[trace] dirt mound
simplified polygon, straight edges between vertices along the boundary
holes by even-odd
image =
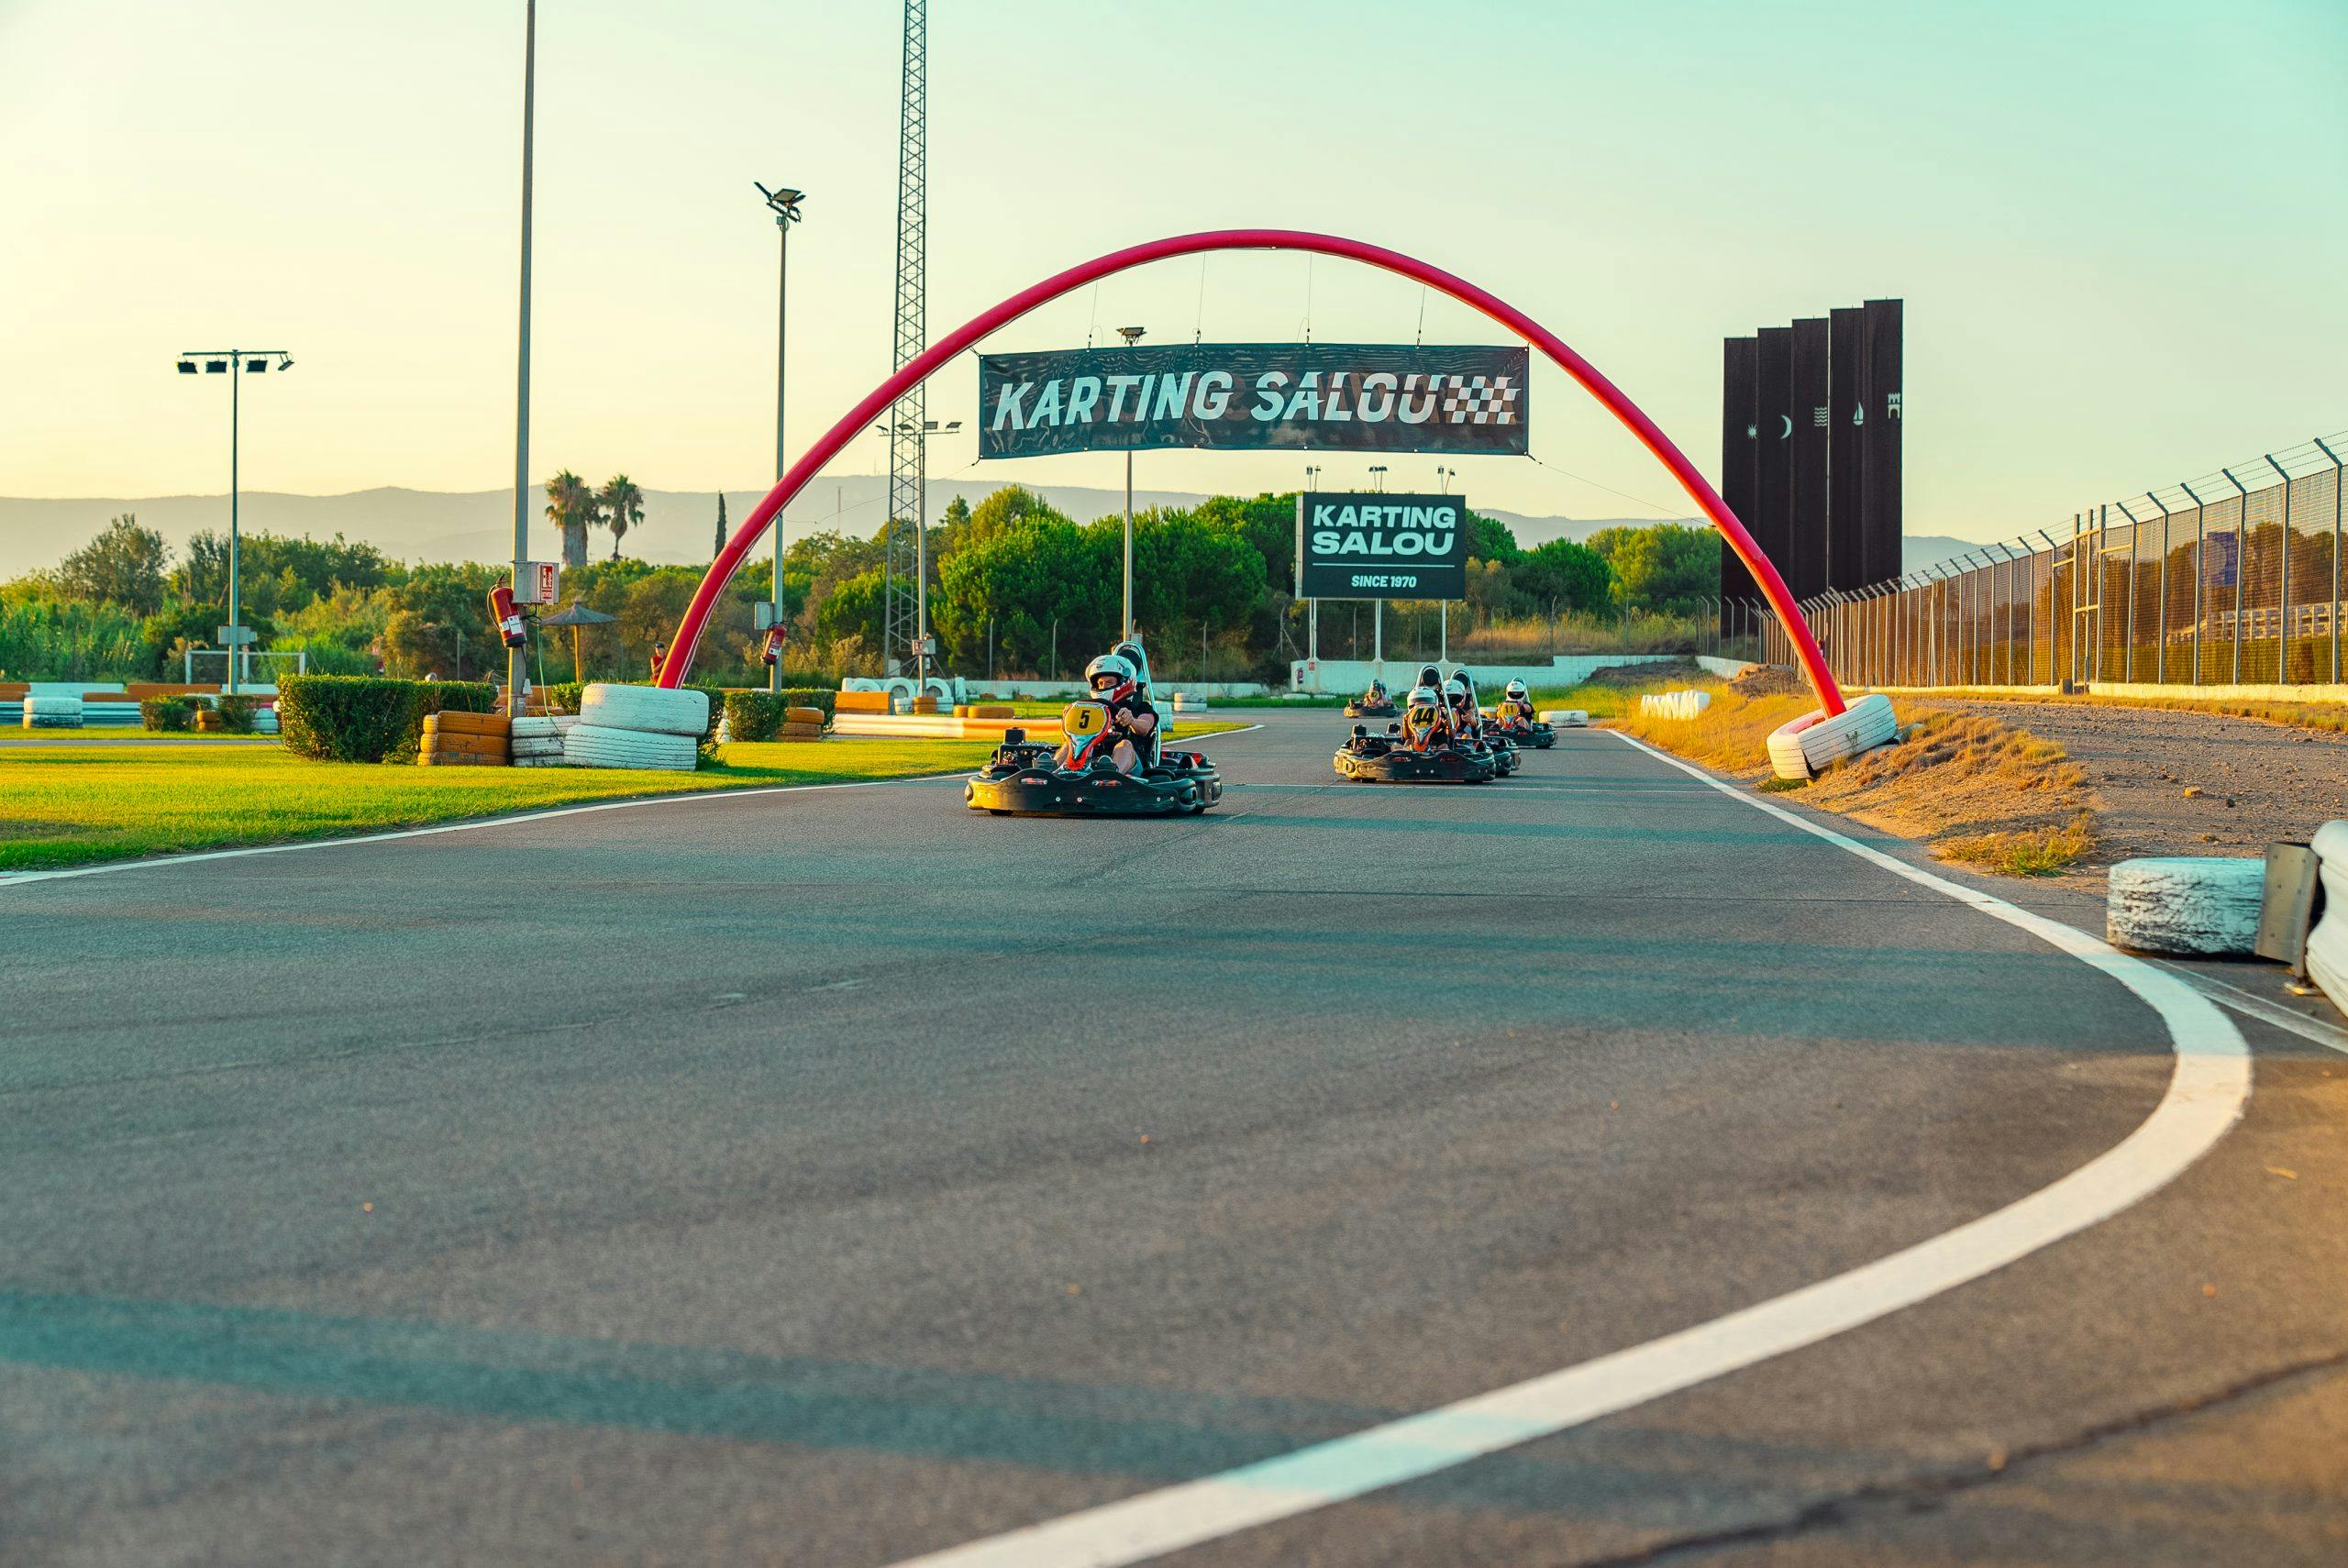
[[[1754,666],[1730,682],[1733,690],[1742,696],[1752,698],[1804,693],[1810,689],[1800,671],[1790,667]]]
[[[1593,672],[1581,683],[1587,686],[1615,689],[1644,688],[1660,681],[1683,681],[1703,678],[1705,672],[1691,660],[1683,658],[1602,668]]]

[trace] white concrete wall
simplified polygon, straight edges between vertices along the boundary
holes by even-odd
[[[1559,655],[1544,664],[1506,664],[1455,659],[1444,664],[1446,671],[1466,666],[1480,690],[1499,687],[1516,678],[1531,685],[1552,686],[1579,684],[1598,670],[1689,658],[1686,655],[1620,653],[1587,655]],[[1424,661],[1413,658],[1388,658],[1381,666],[1367,660],[1320,660],[1315,670],[1301,660],[1292,664],[1290,690],[1347,695],[1363,690],[1373,678],[1383,678],[1390,688],[1411,681]],[[1736,661],[1712,660],[1706,667],[1723,666],[1731,672],[1743,666]]]

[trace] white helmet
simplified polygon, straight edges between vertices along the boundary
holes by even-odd
[[[1085,668],[1086,688],[1094,692],[1120,689],[1137,684],[1138,674],[1133,662],[1123,655],[1113,652],[1097,657]]]
[[[1524,681],[1520,679],[1512,679],[1506,685],[1504,693],[1509,699],[1522,701],[1527,697],[1527,689]]]
[[[1412,706],[1437,707],[1441,705],[1442,698],[1433,686],[1423,684],[1414,688],[1410,694],[1409,702]]]
[[[1466,702],[1469,698],[1469,690],[1466,682],[1458,676],[1454,676],[1445,686],[1445,695],[1456,703]]]

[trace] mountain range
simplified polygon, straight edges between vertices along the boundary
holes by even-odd
[[[385,487],[330,496],[249,491],[239,498],[239,525],[246,530],[362,541],[402,561],[511,559],[512,491],[447,492]],[[196,531],[227,529],[227,498],[218,494],[109,499],[0,498],[0,580],[54,565],[118,514],[131,513],[177,549]],[[716,491],[647,491],[644,522],[627,534],[623,548],[631,556],[662,564],[699,564],[712,558]],[[827,528],[867,533],[878,527],[886,487],[881,475],[847,475],[814,484],[784,515],[787,538]],[[1484,508],[1528,548],[1556,538],[1583,539],[1604,526],[1652,524],[1652,518],[1532,516]],[[1084,522],[1123,510],[1123,491],[1068,486],[1030,486],[1067,515]],[[1958,554],[1967,547],[1954,537],[1911,535],[1906,541],[1906,565],[1914,570]],[[925,487],[932,519],[957,495],[976,505],[996,484],[935,480]],[[1192,491],[1135,491],[1135,506],[1192,506],[1204,498]],[[559,558],[551,527],[533,510],[531,545],[534,558]],[[729,524],[737,525],[765,492],[748,489],[724,492]],[[591,536],[591,551],[608,551],[608,536]]]

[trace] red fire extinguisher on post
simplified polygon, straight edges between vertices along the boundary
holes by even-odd
[[[509,648],[524,647],[526,643],[526,629],[510,586],[501,584],[490,590],[487,595],[490,615],[504,646]]]
[[[762,663],[770,668],[777,665],[781,656],[785,640],[785,634],[782,626],[778,624],[768,628],[760,657]]]

